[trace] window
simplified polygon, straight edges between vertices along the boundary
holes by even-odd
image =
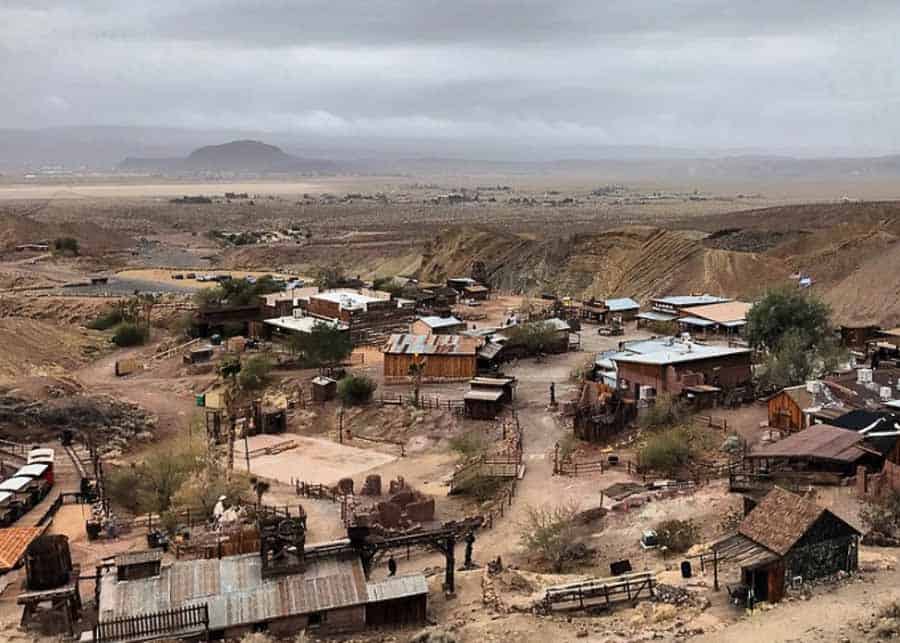
[[[319,629],[325,620],[325,613],[321,612],[316,612],[314,613],[310,613],[307,618],[307,624],[310,629]]]

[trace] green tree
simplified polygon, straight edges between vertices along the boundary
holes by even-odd
[[[238,376],[238,381],[242,389],[250,391],[256,391],[265,388],[268,384],[271,378],[271,372],[273,364],[270,358],[265,355],[257,355],[249,359],[244,363]]]
[[[517,346],[524,347],[530,353],[536,353],[553,344],[557,337],[557,333],[551,324],[545,321],[537,321],[522,324],[503,330],[503,334],[507,336],[509,346]]]
[[[61,237],[54,240],[52,245],[53,253],[68,256],[78,256],[80,251],[79,242],[74,237]]]
[[[117,326],[113,335],[112,340],[118,347],[129,347],[141,345],[148,339],[149,334],[147,329],[133,322],[123,322]]]
[[[562,572],[569,563],[576,562],[586,556],[587,550],[577,539],[576,528],[577,504],[563,504],[557,506],[527,507],[525,519],[521,526],[520,541],[523,547],[531,554],[539,557],[556,573]]]
[[[339,397],[345,405],[360,405],[368,402],[372,397],[377,387],[376,383],[365,375],[350,375],[339,381],[337,392]]]
[[[197,292],[194,297],[196,303],[202,309],[224,306],[247,306],[255,304],[261,296],[282,290],[282,284],[278,282],[269,274],[256,279],[253,283],[244,279],[231,279],[221,282],[218,286],[203,289]]]
[[[298,333],[291,336],[288,343],[291,350],[294,354],[302,354],[310,365],[319,368],[337,365],[350,355],[353,349],[349,333],[332,324],[324,322],[316,322],[309,333]]]
[[[199,441],[194,444],[185,444],[179,443],[156,449],[141,462],[113,470],[108,477],[107,490],[111,498],[119,504],[134,511],[161,513],[171,508],[175,494],[190,477],[204,468],[203,446]]]
[[[775,351],[789,332],[802,339],[807,348],[818,346],[832,331],[829,307],[813,295],[799,290],[781,289],[770,291],[750,309],[747,315],[746,335],[751,347]]]
[[[328,290],[338,287],[346,281],[346,277],[341,267],[337,266],[328,266],[319,269],[316,279],[316,285],[321,290]]]
[[[690,462],[693,455],[693,449],[690,443],[690,436],[684,428],[678,427],[652,433],[638,452],[638,460],[642,467],[670,475],[675,473]]]

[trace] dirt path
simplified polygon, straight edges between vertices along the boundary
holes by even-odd
[[[108,394],[137,405],[156,415],[158,419],[157,438],[173,435],[187,427],[195,411],[195,401],[190,389],[191,382],[185,378],[121,377],[115,376],[115,361],[137,356],[147,351],[146,347],[119,350],[73,373],[74,378],[89,392]]]

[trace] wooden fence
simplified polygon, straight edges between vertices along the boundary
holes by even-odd
[[[635,603],[639,600],[653,598],[657,581],[653,572],[643,572],[616,577],[596,579],[547,588],[540,605],[543,612],[548,613],[556,609],[583,609],[587,607],[608,607],[617,603],[628,602]]]
[[[728,427],[727,419],[723,417],[718,418],[711,415],[695,415],[691,418],[693,422],[702,426],[706,426],[716,428],[727,431]]]
[[[438,396],[427,397],[425,396],[420,396],[418,408],[440,410],[445,410],[461,414],[465,412],[465,404],[463,399],[442,399]],[[386,396],[382,394],[378,401],[383,406],[395,405],[400,406],[405,404],[414,405],[415,401],[413,395],[399,393],[393,396]]]
[[[98,643],[135,640],[151,640],[161,638],[177,639],[192,635],[207,634],[209,629],[209,616],[208,605],[204,603],[180,608],[99,622],[93,629],[93,642]]]
[[[313,483],[308,483],[297,479],[294,483],[296,494],[304,497],[320,499],[327,499],[337,503],[341,496],[336,489],[323,484]]]

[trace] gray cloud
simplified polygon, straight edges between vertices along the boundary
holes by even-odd
[[[723,0],[627,0],[554,2],[550,0],[368,0],[364,2],[307,1],[159,0],[142,4],[95,0],[43,2],[8,0],[0,7],[0,82],[9,90],[0,105],[0,127],[35,127],[69,125],[131,125],[283,131],[310,137],[468,141],[475,156],[489,153],[494,142],[590,152],[592,146],[638,144],[704,148],[867,153],[895,151],[900,143],[900,44],[894,34],[900,22],[900,2],[847,0],[730,2]]]

